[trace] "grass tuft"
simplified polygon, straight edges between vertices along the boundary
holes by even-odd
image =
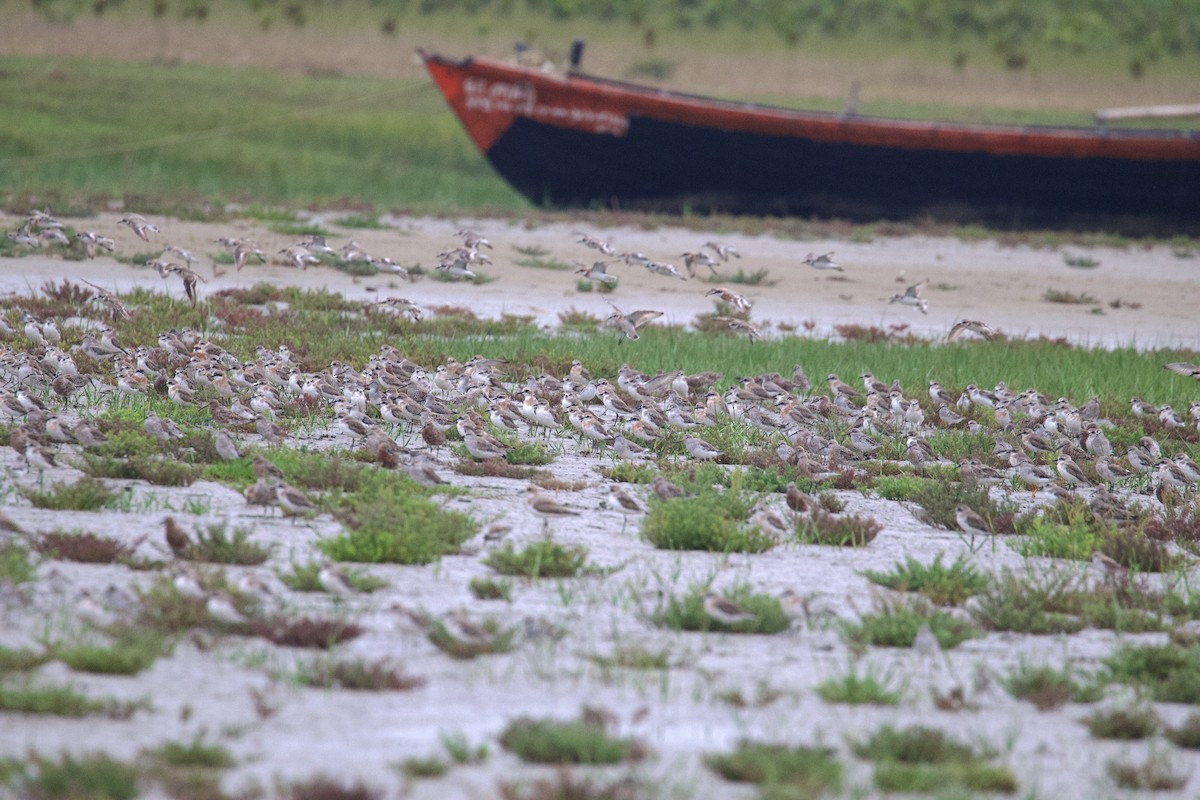
[[[756,617],[727,625],[713,618],[705,610],[704,605],[706,586],[696,587],[682,597],[670,597],[665,604],[652,614],[651,619],[657,625],[675,630],[696,631],[719,631],[748,634],[775,634],[789,629],[790,621],[776,597],[765,594],[754,594],[750,586],[744,584],[733,587],[724,593],[727,598]]]
[[[985,588],[989,581],[988,577],[968,561],[964,553],[949,565],[943,565],[940,552],[930,564],[923,564],[910,556],[902,563],[898,563],[888,572],[869,570],[863,573],[872,582],[898,591],[919,593],[937,605],[959,605]]]
[[[29,780],[25,788],[25,796],[38,800],[54,798],[69,800],[87,798],[97,800],[131,800],[138,796],[138,769],[133,765],[119,761],[105,754],[94,754],[77,757],[64,753],[57,762],[38,756],[34,756],[33,763],[37,770]]]
[[[959,619],[944,611],[934,609],[924,600],[904,602],[882,602],[879,613],[863,615],[857,623],[844,623],[843,629],[848,641],[858,646],[911,647],[922,625],[928,625],[942,650],[952,649],[965,640],[980,636],[980,631],[972,625]]]
[[[320,659],[299,667],[298,680],[306,686],[343,689],[357,691],[408,691],[426,684],[426,678],[406,675],[401,669],[385,661],[369,662],[361,660],[347,661],[336,661]]]
[[[545,539],[531,543],[518,552],[511,542],[506,542],[503,548],[493,551],[482,562],[501,574],[527,577],[531,579],[573,577],[587,570],[585,566],[588,554],[587,548],[581,545],[564,545]]]
[[[644,748],[634,740],[609,736],[603,726],[585,721],[539,720],[527,717],[521,717],[509,723],[500,736],[500,745],[526,762],[557,764],[610,764],[639,759],[644,755]]]
[[[1086,684],[1078,683],[1068,666],[1058,669],[1047,666],[1030,666],[1022,662],[1001,679],[1001,683],[1012,696],[1030,702],[1040,711],[1054,710],[1070,701],[1083,702],[1095,702],[1100,696],[1103,685],[1094,680]]]
[[[841,790],[843,768],[833,750],[827,748],[797,747],[742,741],[732,753],[707,755],[704,760],[708,767],[729,781],[753,783],[763,787],[764,797],[814,797],[825,792]]]
[[[889,681],[885,678],[881,678],[870,669],[861,674],[853,667],[840,677],[831,677],[816,685],[817,694],[826,702],[835,703],[883,705],[897,705],[902,698],[902,692],[889,686]]]
[[[1093,737],[1103,739],[1136,740],[1149,738],[1157,732],[1160,722],[1158,716],[1151,708],[1143,706],[1132,706],[1120,708],[1101,709],[1094,712],[1083,720],[1086,726]]]
[[[815,508],[809,515],[800,518],[797,522],[795,537],[798,543],[850,547],[858,547],[865,546],[872,542],[884,526],[873,518],[855,515],[836,516]]]

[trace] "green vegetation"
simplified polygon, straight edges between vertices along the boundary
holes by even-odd
[[[886,726],[877,731],[867,740],[852,746],[856,754],[875,763],[875,783],[881,790],[901,792],[925,792],[942,791],[951,786],[959,786],[972,791],[1012,793],[1017,789],[1016,780],[1006,767],[988,764],[989,755],[977,753],[971,746],[956,741],[938,729],[916,726],[901,730]]]
[[[1081,702],[1094,702],[1100,698],[1103,685],[1097,678],[1083,684],[1079,683],[1068,666],[1058,669],[1047,666],[1031,666],[1022,662],[1003,677],[1000,682],[1012,696],[1029,701],[1040,711],[1055,709],[1070,701]]]
[[[861,675],[856,668],[852,667],[840,677],[828,678],[817,685],[816,690],[818,694],[824,701],[832,703],[886,705],[897,705],[900,701],[903,693],[899,690],[891,687],[888,679],[882,678],[869,669]]]
[[[1165,729],[1164,736],[1175,745],[1182,748],[1194,750],[1200,749],[1200,712],[1192,712],[1186,719],[1183,724],[1177,727],[1169,727]]]
[[[116,61],[4,57],[0,66],[13,80],[0,81],[0,103],[13,111],[0,126],[2,190],[65,189],[87,195],[135,191],[161,209],[171,208],[185,216],[212,216],[211,197],[253,197],[264,203],[298,203],[352,197],[361,202],[429,210],[454,205],[518,210],[526,204],[491,172],[429,82],[376,78],[296,77],[253,68],[236,69],[186,64],[168,66]],[[100,101],[106,86],[136,86],[120,105]],[[254,103],[230,104],[226,101],[233,86],[255,86]],[[30,103],[29,91],[41,96],[37,104]],[[402,103],[406,113],[396,114],[396,103]]]
[[[573,577],[587,571],[586,564],[588,549],[581,545],[564,545],[545,539],[531,543],[518,552],[511,542],[506,542],[503,548],[493,551],[484,560],[484,564],[502,574],[527,577],[532,579]]]
[[[0,681],[0,710],[28,713],[74,717],[101,714],[118,719],[126,719],[145,704],[139,702],[130,703],[109,699],[94,699],[79,693],[69,686],[35,686],[27,682]]]
[[[762,787],[764,797],[793,798],[814,797],[828,791],[838,791],[841,786],[843,768],[832,750],[826,748],[792,747],[744,741],[731,753],[708,755],[704,762],[714,771],[727,780],[753,783]]]
[[[337,661],[326,659],[319,659],[299,667],[297,675],[301,684],[308,686],[363,691],[407,691],[424,685],[425,678],[406,675],[401,669],[387,662],[369,662],[361,660],[347,661]]]
[[[640,758],[644,752],[642,746],[634,740],[608,736],[602,725],[585,720],[575,722],[537,719],[522,717],[510,722],[500,736],[500,744],[525,762],[559,764],[611,764]]]
[[[81,479],[72,484],[58,483],[45,490],[23,489],[24,496],[37,508],[57,510],[92,511],[104,507],[114,496],[113,492],[99,480],[90,476]]]
[[[320,581],[321,562],[313,561],[306,564],[293,563],[292,570],[279,576],[283,583],[293,590],[307,592],[326,592]],[[349,586],[358,592],[369,593],[389,585],[386,580],[371,575],[362,570],[351,567],[341,567],[339,572]]]
[[[207,744],[198,736],[190,742],[169,741],[147,753],[172,767],[189,767],[211,769],[226,769],[235,765],[235,760],[227,748],[221,745]]]
[[[480,600],[504,600],[511,603],[512,598],[513,582],[507,579],[498,581],[490,579],[473,578],[469,583],[468,587],[474,597]]]
[[[980,636],[981,632],[973,626],[944,611],[934,609],[925,601],[882,603],[879,613],[862,615],[857,623],[844,623],[843,629],[848,641],[859,646],[911,647],[923,625],[927,625],[943,650],[951,649],[967,639]]]
[[[38,756],[34,758],[32,766],[36,767],[36,772],[29,778],[25,788],[26,796],[40,800],[91,798],[98,800],[131,800],[138,796],[138,769],[133,765],[122,762],[103,754],[86,755],[78,758],[64,753],[57,762]]]
[[[1187,773],[1178,773],[1165,754],[1152,754],[1145,762],[1137,763],[1115,760],[1108,763],[1107,772],[1117,786],[1124,789],[1160,791],[1177,791],[1185,786],[1189,778]]]
[[[50,660],[51,656],[48,652],[36,652],[26,648],[16,649],[0,646],[0,676],[7,672],[20,672],[34,668]]]
[[[1097,710],[1084,719],[1084,723],[1093,737],[1104,739],[1137,740],[1151,737],[1157,732],[1160,722],[1157,715],[1151,708],[1143,706],[1126,707]]]
[[[1154,701],[1200,704],[1200,646],[1182,647],[1170,644],[1166,645],[1140,647],[1129,645],[1122,646],[1104,662],[1111,681],[1131,685],[1141,690]]]
[[[776,540],[756,527],[743,525],[753,507],[753,499],[730,491],[719,493],[710,488],[697,496],[674,499],[665,502],[653,497],[648,500],[648,510],[642,525],[642,536],[661,549],[690,550],[704,550],[712,552],[762,552],[774,546]]]
[[[753,618],[727,624],[711,616],[705,609],[705,586],[694,587],[689,593],[681,597],[672,596],[650,616],[652,620],[657,625],[675,630],[698,631],[720,631],[749,634],[776,634],[788,629],[790,622],[777,598],[767,594],[755,594],[749,585],[740,584],[724,592],[724,596],[749,613],[753,613]]]
[[[236,565],[256,565],[264,562],[270,557],[270,548],[248,541],[249,529],[241,527],[235,529],[231,537],[227,532],[226,523],[216,523],[208,526],[206,531],[197,531],[195,541],[176,556],[186,559],[214,563]]]
[[[936,605],[959,605],[985,588],[989,581],[987,576],[970,563],[965,555],[961,555],[950,565],[942,564],[942,555],[940,552],[930,564],[923,564],[910,556],[902,563],[898,563],[888,572],[867,570],[863,574],[874,583],[899,591],[920,593]]]
[[[872,518],[855,515],[837,516],[827,513],[819,508],[814,508],[810,514],[797,520],[795,536],[797,542],[804,544],[812,544],[851,547],[867,546],[883,528],[882,524]]]
[[[7,540],[0,543],[0,580],[20,584],[33,580],[36,574],[36,566],[30,559],[30,554],[28,548],[20,542],[15,540]]]
[[[430,563],[443,555],[456,552],[462,543],[477,533],[477,526],[464,513],[443,511],[438,505],[417,493],[411,480],[406,485],[398,483],[387,473],[373,472],[363,479],[356,493],[342,497],[342,504],[353,517],[356,525],[338,537],[323,540],[318,544],[324,553],[335,560],[372,563],[392,562],[406,564]]]
[[[77,671],[104,674],[134,675],[150,667],[158,658],[169,650],[169,643],[156,632],[130,628],[119,632],[111,644],[103,644],[85,641],[71,644],[60,643],[52,646],[53,656]]]

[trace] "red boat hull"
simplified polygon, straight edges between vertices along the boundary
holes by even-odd
[[[1009,224],[1095,224],[1124,229],[1153,227],[1189,231],[1200,228],[1200,133],[1035,126],[1004,126],[922,122],[796,111],[689,96],[575,74],[564,76],[486,59],[452,60],[423,53],[428,70],[475,143],[508,182],[538,205],[598,206],[835,216],[869,220],[927,217]]]

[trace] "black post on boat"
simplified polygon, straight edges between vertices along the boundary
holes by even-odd
[[[569,61],[571,70],[576,70],[580,68],[584,49],[586,43],[584,37],[576,37],[572,43],[570,51]]]

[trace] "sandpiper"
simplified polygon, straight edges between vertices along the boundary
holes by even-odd
[[[892,296],[889,301],[889,304],[896,303],[912,306],[915,310],[919,310],[923,314],[927,314],[928,305],[928,301],[920,297],[920,293],[927,281],[923,281],[916,284],[910,285],[903,294],[897,294]]]
[[[706,613],[712,620],[723,626],[731,626],[757,619],[757,615],[741,607],[725,596],[713,590],[705,591],[703,607]]]
[[[844,271],[843,268],[832,260],[833,251],[822,254],[818,254],[808,253],[802,262],[815,269],[822,270],[829,270]]]

